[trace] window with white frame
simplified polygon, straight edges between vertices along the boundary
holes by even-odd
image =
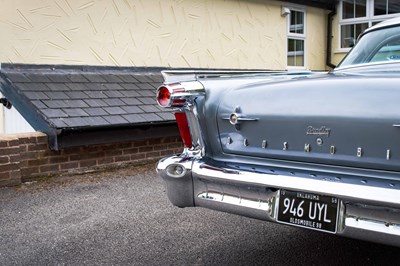
[[[288,16],[287,44],[287,63],[288,67],[305,67],[305,41],[306,37],[305,28],[305,14],[304,10],[290,9],[290,13]]]
[[[342,0],[339,5],[340,13],[340,21],[339,26],[340,36],[339,40],[340,40],[339,48],[342,49],[347,50],[353,46],[358,36],[366,29],[382,21],[393,17],[400,14],[400,1],[396,0]]]

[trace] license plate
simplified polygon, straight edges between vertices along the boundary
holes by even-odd
[[[301,192],[296,192],[284,190],[280,190],[277,221],[283,223],[323,231],[334,233],[336,232],[337,217],[338,211],[338,198],[333,197]]]

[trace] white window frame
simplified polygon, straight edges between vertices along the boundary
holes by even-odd
[[[294,33],[290,32],[290,24],[291,12],[288,14],[286,19],[287,23],[287,28],[286,33],[287,31],[286,42],[286,65],[288,70],[302,70],[306,69],[307,63],[306,50],[307,52],[306,37],[307,26],[306,19],[306,8],[302,6],[295,6],[289,5],[291,6],[284,6],[287,8],[291,11],[293,11],[302,12],[304,15],[303,28],[303,32],[302,34]],[[288,63],[288,58],[289,54],[288,51],[289,43],[289,39],[292,39],[301,40],[304,42],[303,51],[303,55],[304,59],[303,60],[303,66],[289,66]]]
[[[399,16],[400,13],[391,14],[385,15],[374,16],[373,11],[374,13],[374,0],[366,0],[366,16],[364,17],[347,19],[343,19],[343,0],[340,0],[340,2],[338,6],[339,10],[338,15],[339,13],[339,20],[338,31],[339,35],[337,46],[338,47],[337,51],[340,52],[346,52],[350,51],[351,48],[342,48],[341,46],[342,34],[341,30],[343,25],[352,25],[357,24],[368,23],[368,27],[371,27],[374,22],[378,22],[386,20],[394,17]]]

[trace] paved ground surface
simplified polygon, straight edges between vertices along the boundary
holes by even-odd
[[[396,264],[400,259],[400,249],[392,247],[354,240],[302,229],[284,226],[198,208],[179,209],[171,206],[166,197],[163,181],[154,174],[154,164],[99,174],[89,174],[72,177],[60,177],[15,188],[0,189],[0,265],[284,265],[365,265]]]

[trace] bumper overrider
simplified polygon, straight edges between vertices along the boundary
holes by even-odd
[[[337,221],[335,227],[334,233],[345,236],[393,245],[400,246],[400,191],[396,189],[341,182],[326,181],[330,179],[316,179],[314,175],[305,175],[299,176],[291,170],[286,172],[282,169],[265,173],[258,171],[241,170],[222,166],[217,162],[211,162],[197,156],[191,157],[186,152],[182,155],[169,157],[160,160],[157,166],[157,172],[166,182],[169,200],[178,207],[202,207],[268,221],[278,222],[277,215],[281,191],[297,191],[319,195],[331,196],[338,199]],[[304,223],[302,227],[308,227]]]

